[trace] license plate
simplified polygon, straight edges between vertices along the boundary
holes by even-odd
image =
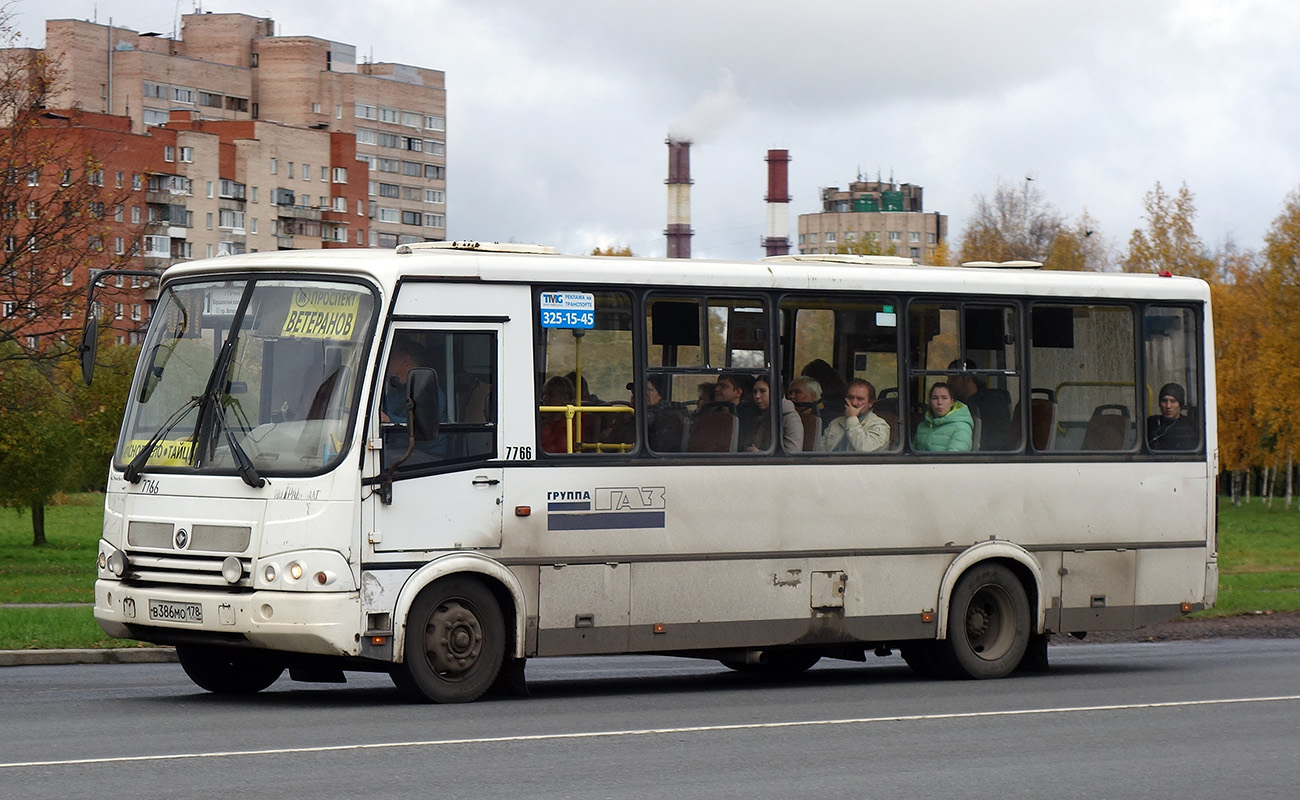
[[[155,600],[150,599],[149,604],[149,615],[151,620],[191,623],[202,623],[202,604]]]

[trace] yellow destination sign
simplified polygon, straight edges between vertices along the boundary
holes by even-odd
[[[188,466],[192,463],[193,447],[193,440],[161,440],[154,448],[147,463],[156,466]],[[124,460],[131,461],[144,447],[148,443],[148,439],[138,439],[129,441],[124,452]]]
[[[295,290],[283,327],[282,336],[296,338],[340,340],[351,340],[355,330],[360,298],[360,294],[356,292],[304,288]]]

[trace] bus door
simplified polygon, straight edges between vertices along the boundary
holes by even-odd
[[[374,399],[382,444],[373,496],[374,526],[369,536],[374,552],[493,548],[501,546],[503,474],[499,459],[499,366],[501,362],[502,323],[487,321],[448,322],[443,318],[435,322],[397,321],[387,338],[380,387]],[[407,376],[413,368],[431,368],[437,376],[439,423],[435,437],[413,443],[405,411]],[[388,475],[391,479],[391,503],[382,502]]]

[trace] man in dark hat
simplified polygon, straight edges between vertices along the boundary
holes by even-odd
[[[987,389],[984,380],[973,373],[979,367],[973,359],[966,358],[953,360],[948,366],[949,375],[947,381],[953,396],[967,406],[980,422],[979,450],[1010,450],[1012,446],[1010,400],[1004,393]]]
[[[1160,413],[1147,419],[1147,434],[1148,446],[1153,450],[1195,450],[1199,444],[1199,433],[1196,422],[1185,406],[1186,395],[1182,385],[1175,383],[1166,383],[1160,390],[1158,398]]]

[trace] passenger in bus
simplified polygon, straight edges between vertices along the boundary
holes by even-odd
[[[848,384],[843,407],[844,415],[833,420],[823,433],[818,446],[818,451],[833,452],[872,452],[887,448],[890,441],[890,428],[888,422],[872,412],[877,397],[873,384],[861,379],[854,379]]]
[[[719,377],[715,390],[715,403],[729,404],[738,418],[737,451],[746,451],[753,442],[760,420],[763,416],[752,399],[753,380],[750,376],[740,373],[725,373]]]
[[[563,412],[543,412],[538,416],[541,427],[539,435],[539,445],[542,452],[555,453],[568,453],[567,417]],[[543,385],[541,406],[567,406],[574,402],[574,387],[568,378],[561,376],[553,376]]]
[[[697,398],[695,407],[697,411],[701,408],[715,400],[716,383],[710,382],[700,382],[697,387]]]
[[[941,382],[933,385],[930,390],[928,406],[923,419],[918,426],[914,440],[914,448],[918,451],[949,452],[971,451],[973,440],[973,419],[965,405],[953,399],[950,387],[945,383]]]
[[[421,342],[413,335],[400,333],[395,336],[385,371],[385,379],[381,401],[380,418],[382,423],[390,423],[384,435],[386,455],[391,455],[391,451],[401,452],[405,447],[405,442],[393,438],[398,425],[403,425],[407,422],[406,400],[408,377],[411,370],[420,367],[430,366],[434,363]],[[410,463],[414,464],[424,460],[440,460],[447,457],[450,436],[440,435],[432,441],[418,443]],[[438,389],[439,411],[439,423],[450,422],[450,413],[445,392],[440,381]]]
[[[755,404],[760,412],[759,424],[752,442],[747,449],[750,452],[766,452],[772,449],[772,428],[770,424],[772,395],[770,381],[767,376],[759,376],[754,383],[753,392]],[[804,434],[803,425],[793,402],[785,398],[780,398],[780,425],[783,448],[787,452],[802,452]]]
[[[813,378],[818,381],[821,388],[821,399],[822,405],[819,413],[826,425],[830,425],[838,416],[847,393],[847,385],[843,377],[827,362],[821,359],[814,359],[801,369],[801,375]]]
[[[680,405],[664,399],[665,376],[653,375],[647,378],[645,385],[645,397],[648,441],[652,450],[659,452],[679,452],[682,448],[685,429],[685,410]]]
[[[1160,413],[1147,418],[1148,447],[1153,450],[1195,450],[1199,443],[1199,435],[1195,419],[1189,409],[1185,409],[1185,392],[1182,386],[1176,383],[1167,383],[1160,390],[1158,400]]]
[[[980,450],[1003,450],[1011,448],[1011,399],[1006,393],[989,389],[985,381],[973,373],[979,367],[972,358],[953,360],[948,366],[949,375],[947,381],[954,399],[964,404],[974,419],[980,419]]]
[[[822,392],[820,383],[814,378],[807,376],[800,376],[792,380],[787,391],[787,396],[794,404],[799,413],[819,415],[821,408],[821,396]]]

